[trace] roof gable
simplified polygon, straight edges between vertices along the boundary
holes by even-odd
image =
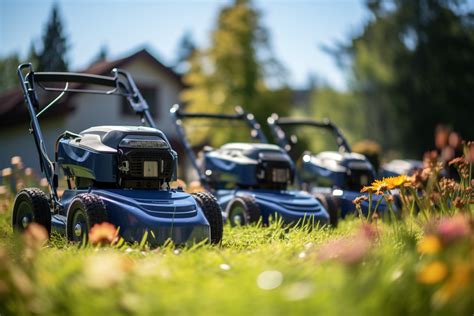
[[[126,57],[111,61],[101,61],[93,64],[86,69],[79,72],[100,75],[111,75],[111,69],[124,67],[133,62],[139,60],[143,61],[152,67],[168,76],[172,80],[176,82],[179,86],[184,87],[181,76],[171,69],[163,64],[146,50],[146,49],[142,49]],[[27,110],[23,103],[23,94],[20,88],[14,88],[0,93],[0,117],[1,127],[13,125],[19,122],[28,120]],[[68,113],[74,110],[72,104],[68,103],[68,97],[58,104],[62,106],[55,107],[45,115],[46,118]]]

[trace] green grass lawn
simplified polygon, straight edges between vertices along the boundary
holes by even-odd
[[[433,254],[422,254],[417,251],[417,244],[423,236],[424,221],[412,219],[398,225],[378,223],[363,227],[359,219],[344,220],[336,229],[314,229],[294,228],[285,230],[275,223],[268,227],[256,227],[226,228],[222,246],[199,245],[183,249],[168,247],[150,250],[139,246],[84,248],[69,244],[63,239],[55,237],[41,248],[11,234],[8,211],[0,215],[0,314],[83,315],[150,314],[223,315],[470,315],[474,312],[472,262],[472,227],[469,236],[461,238]],[[435,282],[420,282],[420,272],[433,261],[445,262],[449,270],[446,276]],[[459,261],[469,264],[467,283],[450,292],[448,298],[440,294],[457,275]],[[427,276],[438,277],[436,269]]]

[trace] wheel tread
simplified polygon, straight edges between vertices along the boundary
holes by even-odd
[[[46,228],[49,236],[51,232],[51,210],[50,206],[49,199],[45,193],[41,189],[37,188],[25,188],[20,191],[17,195],[15,201],[12,219],[12,223],[15,228],[14,222],[16,214],[16,210],[15,210],[17,199],[23,194],[25,194],[32,204],[35,222],[41,225]]]
[[[204,214],[210,225],[211,231],[211,238],[210,242],[213,244],[217,244],[221,242],[223,234],[223,228],[222,211],[220,206],[216,198],[211,194],[207,192],[197,192],[191,194],[198,202],[203,210]]]
[[[67,217],[67,231],[68,239],[72,240],[72,222],[71,206],[76,203],[81,203],[84,209],[86,216],[87,223],[89,231],[95,224],[99,224],[108,220],[108,217],[105,205],[101,198],[97,195],[90,193],[82,193],[73,198],[69,207]]]

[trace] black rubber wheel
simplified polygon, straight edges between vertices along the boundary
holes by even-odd
[[[34,222],[43,226],[47,230],[49,235],[51,231],[51,211],[48,197],[44,192],[37,188],[27,188],[21,190],[16,196],[14,203],[12,214],[12,226],[14,231],[18,232],[22,232],[27,228],[28,224]]]
[[[206,218],[210,225],[210,231],[211,235],[210,244],[218,244],[221,242],[223,235],[223,227],[222,210],[215,197],[211,194],[207,192],[195,192],[197,193],[192,193],[192,195],[198,203],[203,211]]]
[[[260,220],[261,214],[260,208],[253,196],[240,196],[236,197],[229,202],[226,208],[226,214],[231,226],[241,226],[256,223]]]
[[[108,217],[105,205],[100,197],[94,194],[86,193],[82,193],[73,198],[68,208],[67,215],[67,239],[74,242],[84,243],[83,242],[87,243],[88,239],[88,234],[90,230],[95,224],[99,224],[107,221]]]
[[[333,227],[337,227],[339,218],[338,209],[338,203],[337,203],[332,195],[318,193],[313,196],[324,206],[324,207],[327,211],[329,215],[330,219],[330,225]]]

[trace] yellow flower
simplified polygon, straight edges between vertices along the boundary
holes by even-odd
[[[431,263],[423,267],[423,268],[417,275],[417,282],[425,284],[434,284],[438,283],[443,280],[446,276],[448,272],[448,268],[447,268],[446,264],[440,261],[435,261]]]
[[[437,236],[431,235],[426,235],[418,244],[418,245],[417,249],[419,253],[428,254],[434,254],[440,251],[442,247],[441,241],[440,240]]]
[[[462,262],[458,262],[454,267],[452,273],[450,277],[440,289],[434,294],[433,299],[434,303],[439,306],[444,304],[460,290],[470,285],[470,277],[471,269],[468,263]]]
[[[389,190],[399,188],[405,184],[409,182],[410,182],[410,178],[408,176],[404,175],[400,175],[400,176],[393,177],[383,178],[383,180],[387,185]]]
[[[383,180],[374,180],[376,181],[372,182],[370,186],[364,186],[361,191],[362,192],[367,192],[371,193],[374,192],[378,195],[380,195],[388,189],[388,187],[387,183]]]

